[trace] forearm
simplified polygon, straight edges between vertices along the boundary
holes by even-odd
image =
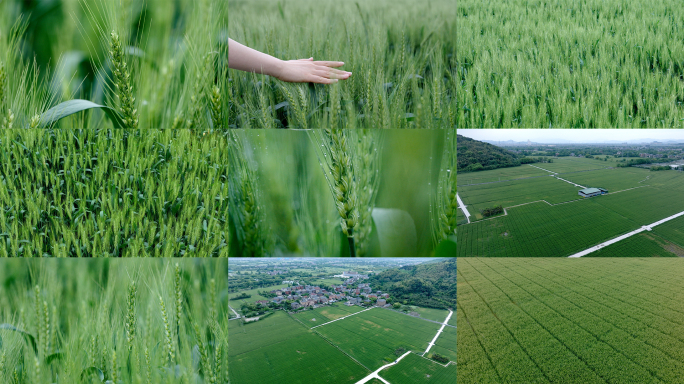
[[[283,65],[283,61],[269,55],[265,54],[243,45],[229,38],[229,68],[273,76],[278,77]]]

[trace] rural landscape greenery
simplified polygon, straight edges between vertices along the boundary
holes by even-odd
[[[293,258],[289,259],[231,259],[229,275],[231,319],[228,326],[231,346],[228,353],[230,383],[309,383],[313,382],[356,383],[387,364],[392,364],[376,374],[392,383],[453,383],[456,379],[456,322],[454,317],[456,266],[456,259],[381,258],[361,259],[336,258],[330,259]],[[387,283],[388,292],[376,287],[374,278],[380,276],[384,282],[396,275],[397,279]],[[435,287],[431,302],[421,301],[425,286]],[[423,280],[421,286],[410,291],[417,279]],[[399,287],[396,297],[392,290]]]
[[[682,10],[680,1],[672,0],[652,2],[617,0],[580,0],[571,2],[552,0],[459,0],[456,4],[457,44],[456,56],[458,81],[456,127],[463,128],[670,128],[684,126],[684,30],[681,24]]]
[[[0,382],[13,384],[88,383],[227,383],[228,330],[227,260],[196,259],[192,260],[42,260],[14,259],[3,260],[0,272]]]
[[[513,155],[520,163],[530,158],[534,163],[515,166],[503,162],[500,168],[474,172],[460,172],[458,183],[458,194],[464,204],[459,208],[458,245],[458,257],[477,256],[671,256],[684,256],[684,206],[680,197],[684,189],[684,144],[672,141],[660,143],[634,144],[547,145],[537,144],[509,146],[504,150],[485,143],[478,143],[476,148],[484,148],[497,155],[505,151],[514,151]],[[459,151],[459,161],[468,169],[480,159],[470,153],[482,154],[486,151],[470,151],[468,145],[463,145],[463,157]],[[608,194],[586,198],[578,193],[588,188],[604,188]]]
[[[0,5],[0,126],[7,128],[156,128],[219,129],[227,127],[228,94],[227,59],[228,52],[227,37],[228,2],[223,0],[145,0],[36,0],[30,1],[4,0]]]
[[[286,84],[271,77],[229,70],[230,88],[228,118],[231,126],[243,128],[255,127],[264,128],[454,128],[457,120],[456,89],[456,10],[451,0],[432,0],[427,2],[378,0],[362,2],[348,2],[299,0],[281,1],[257,0],[230,0],[229,34],[232,39],[283,60],[306,59],[343,61],[345,65],[342,69],[353,73],[350,79],[329,86],[300,84]]]
[[[523,258],[463,258],[458,260],[458,383],[619,383],[649,383],[653,382],[678,383],[684,375],[684,342],[681,331],[684,289],[681,278],[684,266],[681,259],[619,259],[598,258],[573,260],[552,258],[535,259]]]

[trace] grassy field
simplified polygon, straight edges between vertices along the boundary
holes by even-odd
[[[99,129],[104,128],[185,128],[201,130],[227,128],[230,95],[228,83],[228,2],[223,0],[181,0],[170,2],[166,0],[133,1],[129,0],[39,0],[31,1],[9,0],[0,3],[0,72],[4,72],[6,81],[0,81],[0,126],[11,128],[42,128],[47,127]]]
[[[228,361],[231,368],[229,372],[230,381],[235,384],[260,383],[291,383],[306,384],[314,382],[329,383],[354,383],[366,376],[369,372],[319,336],[308,330],[281,310],[265,319],[252,323],[243,325],[240,321],[231,321],[229,329],[231,348],[228,353]]]
[[[417,312],[420,316],[422,318],[435,321],[442,322],[445,320],[449,312],[447,310],[430,308],[420,307],[413,307],[413,311]]]
[[[229,34],[232,39],[284,60],[312,58],[316,60],[332,60],[346,62],[342,69],[354,73],[350,79],[331,86],[293,85],[283,83],[270,77],[229,70],[231,82],[228,117],[232,126],[275,128],[283,127],[304,128],[338,127],[393,128],[453,128],[456,123],[456,42],[456,10],[448,0],[433,0],[426,6],[407,0],[340,3],[329,0],[320,1],[304,0],[274,2],[267,0],[230,0]]]
[[[608,195],[553,206],[540,202],[506,209],[509,215],[459,226],[459,256],[567,256],[683,211],[684,205],[679,197],[684,190],[684,177],[682,173],[673,171],[655,172],[634,168],[617,168],[585,172],[561,173],[558,177],[589,187],[613,188]],[[666,255],[671,256],[681,253],[682,235],[677,226],[682,221],[678,219],[654,228],[654,233],[640,235],[624,244],[615,244],[592,256],[607,255]],[[534,187],[536,179],[531,179],[464,187],[459,188],[459,192],[472,214],[476,214],[478,199],[503,202],[504,208],[515,205],[518,191],[526,191],[525,186]],[[551,195],[553,199],[564,200],[565,196],[553,190],[533,189],[534,193]],[[580,188],[554,179],[576,191]],[[510,183],[512,188],[492,188],[499,185],[505,186]],[[616,191],[621,188],[630,190]]]
[[[180,384],[188,381],[223,382],[227,380],[228,326],[227,315],[227,261],[207,259],[181,260],[41,260],[15,259],[2,261],[0,271],[0,382],[13,384],[28,383],[36,384],[97,382],[128,383],[159,382]]]
[[[320,325],[363,310],[363,308],[356,306],[351,306],[351,307],[341,304],[335,304],[302,312],[292,315],[294,317],[298,319],[306,326],[310,328],[314,326]]]
[[[289,284],[281,284],[267,287],[251,289],[252,290],[245,290],[233,293],[230,294],[230,305],[238,312],[241,304],[246,303],[253,303],[259,300],[269,300],[269,299],[258,294],[259,291],[265,291],[269,292],[276,289],[285,288],[289,286]],[[244,299],[233,299],[233,297],[237,296],[244,293],[251,296],[250,298]]]
[[[570,4],[564,1],[518,0],[504,2],[493,0],[464,0],[457,3],[458,48],[456,61],[459,81],[457,127],[474,127],[529,128],[682,127],[684,119],[684,65],[684,30],[679,22],[683,14],[677,0],[667,0],[651,3],[620,0],[581,0]]]
[[[458,305],[458,383],[508,382],[555,382],[578,383],[633,382],[679,382],[684,374],[684,337],[681,330],[684,305],[681,275],[684,271],[682,260],[607,259],[603,258],[579,259],[467,259],[459,260]]]
[[[387,363],[396,360],[395,349],[402,347],[408,350],[423,352],[439,328],[440,325],[383,309],[377,308],[315,329],[344,351],[352,356],[369,369],[374,370]]]
[[[437,363],[422,357],[417,354],[412,353],[407,356],[399,363],[380,372],[380,376],[393,384],[417,384],[421,383],[440,384],[444,384],[455,383],[457,379],[456,370],[456,364],[453,363],[445,367]]]
[[[606,162],[593,159],[573,157],[560,157],[558,158],[552,158],[554,163],[549,163],[533,164],[533,165],[549,171],[559,173],[583,171],[605,168],[610,165],[615,165]]]
[[[578,192],[580,188],[558,179],[549,176],[529,179],[490,183],[459,188],[459,194],[471,215],[471,221],[483,219],[480,210],[501,205],[505,208],[527,203],[543,200],[551,204],[556,204],[580,199]]]
[[[528,165],[523,165],[515,167],[501,168],[490,170],[476,172],[460,173],[458,177],[458,186],[465,186],[471,184],[476,184],[493,182],[543,176],[548,176],[550,173]]]

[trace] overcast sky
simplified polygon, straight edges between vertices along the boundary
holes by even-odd
[[[598,143],[606,141],[628,141],[640,139],[669,140],[680,140],[684,141],[684,129],[459,129],[456,133],[478,140],[503,141],[511,140],[516,141],[525,141],[529,140],[533,142],[546,143],[552,143],[556,140],[565,140],[580,143]]]

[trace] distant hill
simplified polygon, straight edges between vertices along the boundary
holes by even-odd
[[[428,263],[386,270],[366,280],[374,290],[380,290],[388,293],[396,300],[402,301],[406,300],[407,304],[435,308],[445,309],[450,308],[455,310],[456,306],[456,258],[432,263]]]
[[[461,135],[457,135],[457,172],[467,172],[500,168],[505,167],[517,166],[521,165],[519,158],[514,154],[504,149],[484,142],[475,140]]]

